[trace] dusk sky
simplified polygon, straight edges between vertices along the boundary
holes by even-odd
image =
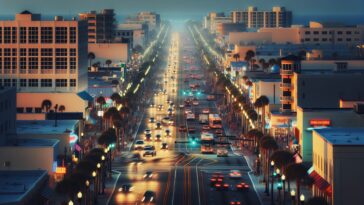
[[[242,8],[252,5],[256,6],[261,9],[269,9],[273,6],[284,6],[293,11],[297,15],[355,15],[362,14],[364,6],[364,0],[278,0],[0,0],[0,15],[14,14],[25,9],[38,13],[47,14],[58,14],[73,15],[83,11],[94,10],[98,10],[102,8],[114,8],[119,15],[132,13],[143,10],[153,10],[170,17],[188,18],[188,14],[193,15],[199,14],[201,16],[210,11],[229,11],[233,9]]]

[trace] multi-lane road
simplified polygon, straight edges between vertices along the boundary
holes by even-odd
[[[151,86],[145,91],[154,93],[154,98],[149,100],[149,105],[138,131],[134,144],[129,152],[123,153],[121,157],[116,159],[113,165],[113,169],[121,173],[109,204],[137,204],[186,205],[229,204],[234,201],[249,205],[259,204],[259,201],[249,178],[248,174],[250,170],[244,158],[234,153],[229,145],[228,150],[228,157],[217,157],[216,152],[212,154],[201,154],[199,141],[201,133],[201,125],[197,119],[187,121],[185,113],[186,107],[182,108],[186,99],[191,98],[198,102],[188,108],[196,115],[201,114],[203,109],[209,109],[210,113],[217,113],[217,102],[207,100],[207,96],[213,94],[207,82],[206,72],[201,66],[199,55],[194,46],[193,41],[187,32],[173,33],[169,47],[169,54],[166,58],[166,65],[157,76],[155,80],[155,86]],[[143,156],[144,150],[134,150],[137,140],[144,140],[144,146],[151,145],[155,146],[156,156]],[[214,173],[224,177],[222,183],[227,185],[225,189],[218,190],[215,186],[211,185],[210,180]],[[242,182],[247,183],[250,187],[249,191],[236,191],[236,185]],[[126,194],[118,189],[124,184],[131,184],[134,189]],[[230,170],[239,170],[242,178],[233,179],[229,177]],[[146,197],[142,203],[144,193],[149,190],[155,193],[151,202]],[[135,159],[129,157],[136,153],[140,153],[141,157],[138,164]],[[150,129],[151,135],[151,140],[146,140],[145,129]],[[199,84],[198,88],[192,92],[190,84]],[[178,131],[180,126],[187,127],[187,132]],[[148,171],[153,173],[151,177],[143,178]],[[163,143],[167,143],[167,150],[161,148]],[[170,130],[170,136],[166,136],[166,129]],[[195,128],[194,132],[188,133],[190,128]],[[161,136],[160,140],[154,139],[157,135]],[[164,118],[170,116],[170,123]],[[215,99],[219,100],[219,95],[215,95]],[[150,122],[150,118],[154,118],[154,122]],[[158,121],[162,125],[157,128]],[[167,110],[172,107],[172,112]],[[194,137],[197,142],[192,142]]]

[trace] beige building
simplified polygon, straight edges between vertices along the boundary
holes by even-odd
[[[87,21],[88,25],[88,42],[91,43],[109,43],[113,41],[113,34],[115,30],[116,25],[115,14],[113,9],[104,9],[99,12],[93,11],[86,13],[80,13],[79,16],[80,20],[84,20]]]
[[[330,205],[359,205],[363,204],[362,199],[362,187],[364,183],[363,171],[364,159],[364,129],[344,128],[334,128],[330,129],[316,130],[313,133],[313,169],[310,174],[314,180],[313,193],[314,196],[322,196],[326,198]]]
[[[128,43],[105,43],[101,44],[89,44],[88,48],[89,52],[91,52],[95,54],[95,62],[99,61],[103,66],[108,67],[105,63],[108,59],[112,61],[112,64],[116,64],[122,62],[128,62],[129,56],[129,52]]]
[[[245,11],[232,11],[231,13],[232,21],[235,23],[243,23],[245,24],[247,28],[260,28],[281,27],[287,27],[291,26],[292,20],[292,12],[285,9],[285,7],[273,7],[271,11],[258,11],[256,7],[247,7],[249,8]]]
[[[160,27],[161,21],[160,14],[158,14],[155,12],[151,12],[143,11],[145,12],[140,12],[137,14],[137,18],[139,21],[147,23],[150,30],[152,30],[159,29]]]

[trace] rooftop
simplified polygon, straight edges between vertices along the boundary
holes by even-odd
[[[6,146],[14,146],[31,147],[52,147],[56,146],[59,142],[59,140],[55,139],[27,139],[15,138],[17,139],[7,141],[5,145]]]
[[[58,120],[57,123],[57,127],[53,126],[55,125],[55,121],[53,120],[31,121],[33,120],[22,120],[20,121],[16,121],[17,134],[61,134],[73,131],[75,124],[79,121],[77,120]]]
[[[39,183],[47,177],[47,171],[43,170],[34,170],[30,171],[0,171],[0,204],[4,204],[17,203],[27,196],[31,190],[35,188]]]
[[[333,145],[335,146],[346,145],[364,145],[364,129],[362,128],[326,128],[328,129],[323,129],[315,130],[318,134],[328,142]]]

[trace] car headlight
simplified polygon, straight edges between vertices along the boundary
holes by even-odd
[[[144,196],[141,201],[144,202],[145,198]]]

